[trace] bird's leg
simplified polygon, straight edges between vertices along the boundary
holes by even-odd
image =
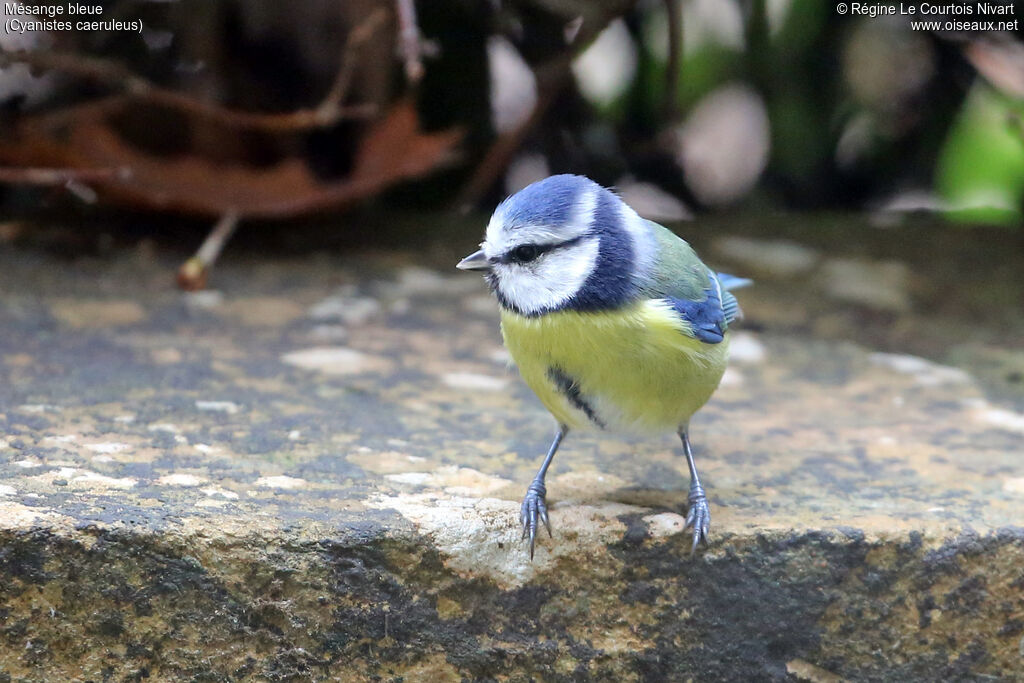
[[[690,473],[690,483],[688,499],[689,506],[685,529],[693,527],[693,541],[691,549],[691,556],[695,551],[701,541],[706,547],[708,541],[708,533],[710,521],[710,511],[705,491],[701,484],[695,464],[687,432],[685,429],[679,432]]]
[[[561,442],[568,430],[565,426],[560,426],[537,474],[528,489],[521,506],[520,519],[523,531],[522,539],[529,537],[530,543],[530,556],[532,561],[534,554],[534,547],[538,524],[538,518],[552,536],[546,505],[546,492],[545,479],[546,473]]]

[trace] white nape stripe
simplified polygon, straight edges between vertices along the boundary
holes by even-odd
[[[632,244],[635,256],[635,276],[644,279],[652,272],[656,260],[657,246],[655,238],[646,220],[641,217],[629,206],[624,201],[619,201],[620,215],[622,225]]]
[[[567,238],[572,239],[586,234],[592,226],[598,202],[598,195],[599,189],[595,187],[586,187],[575,200],[575,204],[566,230]]]
[[[585,238],[569,247],[552,250],[535,261],[527,264],[506,264],[494,271],[501,294],[520,312],[530,315],[558,308],[576,294],[596,267],[600,241],[594,237]]]

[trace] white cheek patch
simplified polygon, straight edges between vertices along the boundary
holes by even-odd
[[[528,315],[557,308],[578,292],[595,268],[599,250],[598,238],[590,238],[564,248],[557,248],[541,256],[535,262],[526,264],[501,264],[495,268],[496,285],[503,297],[519,311]]]
[[[619,202],[621,223],[629,238],[634,250],[634,261],[635,275],[639,277],[646,277],[652,270],[655,262],[657,246],[654,235],[645,219],[641,218],[634,210],[623,202]]]

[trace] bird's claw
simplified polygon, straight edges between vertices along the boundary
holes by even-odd
[[[691,557],[695,552],[701,542],[707,547],[708,541],[708,533],[710,522],[710,511],[705,492],[702,486],[698,484],[691,487],[688,498],[689,508],[684,530],[693,527]]]
[[[542,480],[535,479],[529,487],[521,505],[520,521],[522,526],[522,539],[530,538],[530,556],[532,561],[534,554],[534,550],[538,524],[538,520],[542,523],[549,533],[549,538],[552,534],[545,501],[546,493],[546,488]]]

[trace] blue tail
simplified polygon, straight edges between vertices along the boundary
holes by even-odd
[[[718,272],[716,274],[723,289],[727,291],[738,289],[752,285],[754,281],[750,279],[740,277],[725,273]]]
[[[753,280],[724,273],[715,273],[722,290],[722,294],[721,298],[723,313],[727,324],[739,319],[743,317],[742,311],[736,299],[729,291],[749,286],[753,284]]]

